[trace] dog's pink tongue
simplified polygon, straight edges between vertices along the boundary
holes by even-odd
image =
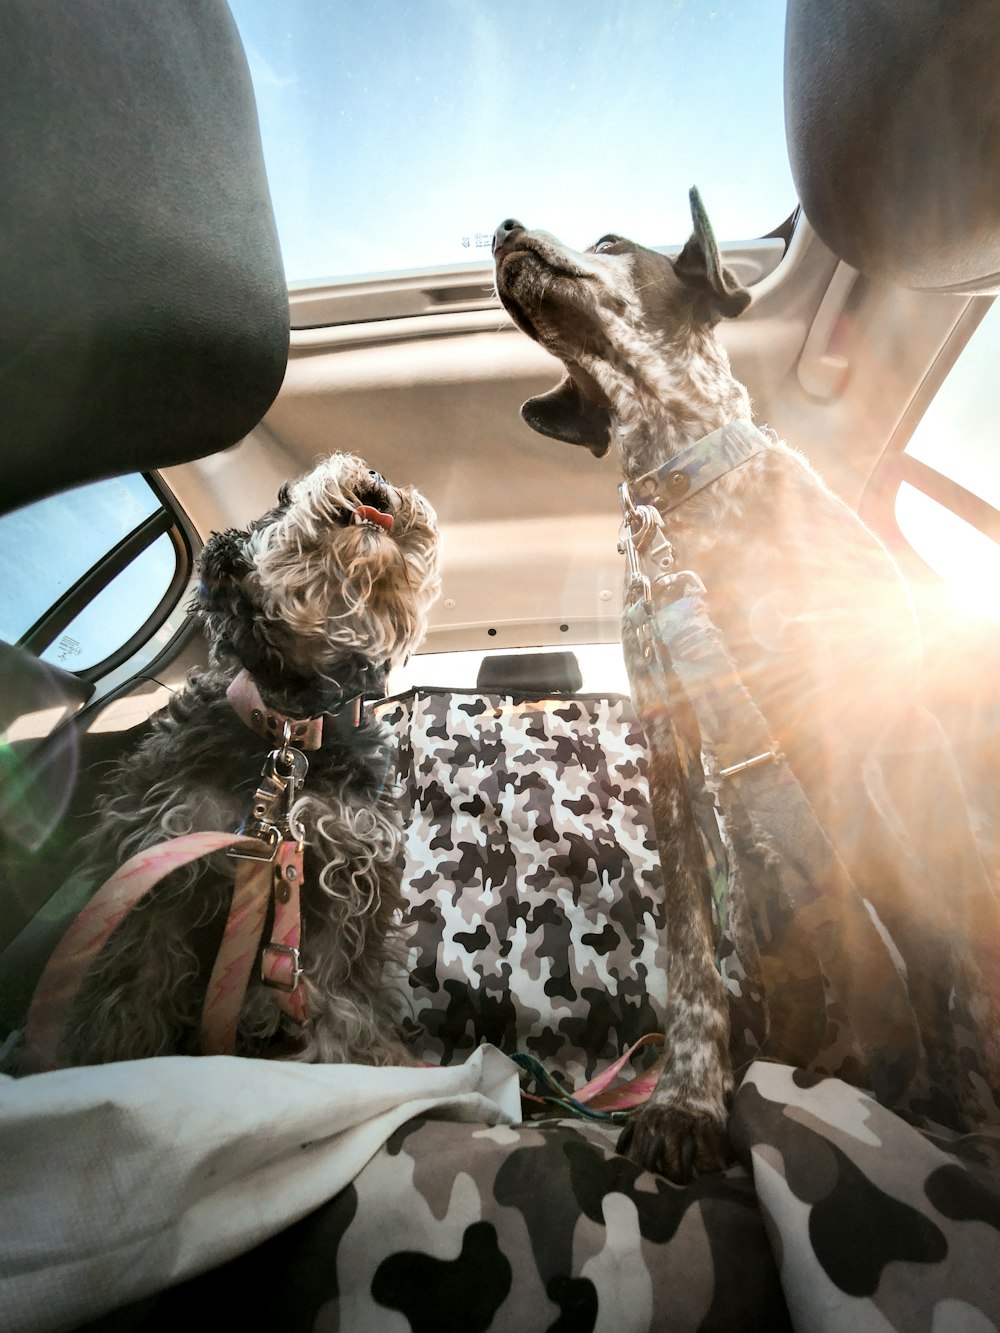
[[[387,532],[391,532],[393,525],[393,519],[392,515],[384,513],[372,507],[364,505],[359,505],[354,510],[352,516],[352,524],[361,525],[368,523],[376,525],[382,528]]]

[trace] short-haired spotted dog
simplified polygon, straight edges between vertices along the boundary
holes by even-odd
[[[294,793],[291,825],[305,844],[301,875],[301,1013],[277,1003],[292,985],[265,981],[259,953],[233,1017],[235,1054],[284,1056],[309,1061],[384,1064],[406,1059],[394,1027],[398,1007],[384,972],[395,952],[393,918],[401,904],[398,855],[400,823],[387,773],[388,757],[382,727],[361,707],[363,695],[420,642],[438,586],[438,534],[434,510],[415,488],[393,486],[358,457],[338,452],[280,491],[277,505],[246,529],[214,534],[201,555],[196,609],[210,639],[211,665],[193,677],[153,722],[152,732],[112,775],[89,842],[97,883],[142,849],[193,830],[233,830],[246,821],[268,752],[289,742],[307,755],[308,769]],[[69,1009],[55,1056],[60,1064],[86,1064],[178,1053],[199,1053],[206,990],[229,910],[238,863],[223,851],[172,872],[123,918],[93,962]]]
[[[766,448],[665,514],[664,527],[679,568],[693,569],[706,584],[709,609],[747,686],[834,843],[864,890],[893,880],[894,873],[839,808],[838,793],[858,782],[864,754],[904,713],[913,697],[919,640],[908,594],[888,553],[794,451],[770,439]],[[498,295],[517,325],[564,364],[566,375],[553,391],[525,402],[521,415],[534,430],[602,456],[613,447],[627,480],[636,481],[728,423],[751,420],[748,392],[735,378],[714,329],[721,318],[739,316],[751,297],[722,263],[697,193],[692,191],[693,234],[677,257],[667,257],[611,233],[582,253],[512,219],[500,225],[493,240]],[[727,1006],[714,961],[714,929],[680,829],[659,848],[666,881],[670,990],[665,1070],[650,1101],[627,1125],[620,1145],[637,1161],[680,1181],[726,1161],[726,1110],[732,1087]],[[667,811],[656,823],[683,822],[669,792],[651,792]],[[654,729],[647,728],[651,749],[672,742]]]

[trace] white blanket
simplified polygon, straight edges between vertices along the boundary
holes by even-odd
[[[17,1080],[0,1077],[0,1327],[7,1333],[46,1333],[67,1328],[231,1259],[292,1223],[344,1188],[400,1124],[421,1113],[489,1124],[518,1122],[520,1111],[516,1066],[497,1050],[484,1045],[461,1066],[426,1069],[304,1065],[232,1058],[165,1058],[53,1072]]]

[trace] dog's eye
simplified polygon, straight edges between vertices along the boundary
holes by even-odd
[[[599,239],[592,248],[593,252],[598,253],[609,249],[619,242],[620,238],[616,235],[612,234],[608,234]]]

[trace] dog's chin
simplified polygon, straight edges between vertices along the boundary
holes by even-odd
[[[214,664],[228,671],[248,670],[268,705],[291,717],[309,717],[336,711],[344,701],[363,693],[376,693],[388,670],[408,654],[424,635],[427,605],[409,595],[386,595],[375,588],[362,606],[348,605],[336,597],[321,612],[314,625],[295,631],[286,617],[274,617],[259,604],[244,603],[235,614],[212,613],[205,624],[213,639],[212,656]]]
[[[273,643],[289,668],[300,675],[326,676],[341,658],[362,658],[374,666],[393,665],[413,651],[425,632],[428,611],[438,588],[437,544],[435,532],[400,522],[400,537],[369,525],[329,528],[315,541],[293,540],[269,545],[260,555],[256,571],[256,598],[263,634]]]
[[[531,250],[521,249],[507,254],[497,263],[496,274],[497,292],[505,309],[520,329],[549,351],[551,335],[543,316],[543,301],[551,291],[556,278],[550,267]]]
[[[586,347],[586,337],[576,330],[570,335],[573,319],[578,310],[574,307],[563,307],[557,311],[547,299],[544,307],[536,303],[532,308],[504,299],[505,308],[519,328],[541,347],[562,362],[571,374],[579,368],[578,358]],[[553,315],[561,316],[554,320]]]
[[[525,274],[522,280],[498,285],[498,293],[507,312],[521,331],[562,362],[573,378],[594,384],[581,362],[593,359],[598,349],[608,344],[592,284],[578,278],[564,280],[541,269],[535,264],[536,272]],[[591,392],[585,382],[582,387],[594,401],[603,400],[603,394],[595,385]]]

